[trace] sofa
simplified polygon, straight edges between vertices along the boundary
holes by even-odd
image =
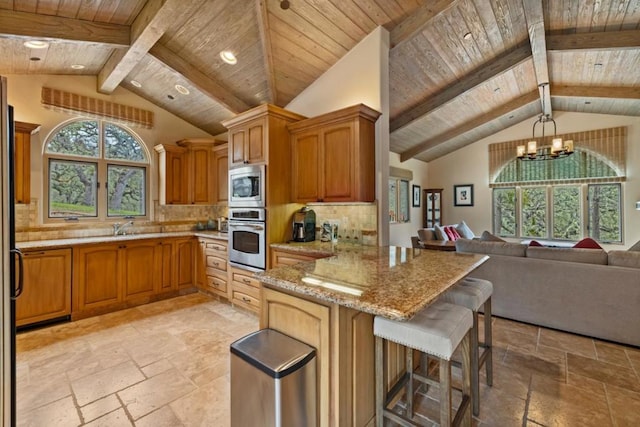
[[[489,280],[493,283],[492,312],[496,316],[624,344],[640,347],[640,251],[631,251],[591,249],[538,247],[517,243],[460,239],[456,243],[456,252],[488,254],[490,259],[472,272],[471,276]]]

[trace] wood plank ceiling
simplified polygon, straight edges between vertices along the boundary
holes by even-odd
[[[523,120],[535,117],[543,112],[572,111],[640,116],[640,0],[290,0],[286,10],[278,0],[0,0],[0,74],[60,74],[97,76],[97,92],[109,94],[120,85],[214,135],[226,131],[220,122],[263,102],[285,106],[379,25],[390,31],[390,111],[391,149],[404,159],[414,158],[430,161]],[[22,45],[27,40],[48,40],[49,47],[39,51]],[[238,64],[225,64],[218,54],[225,49],[236,53]],[[188,96],[176,91],[176,83],[189,91]],[[549,87],[542,92],[538,85],[549,82]],[[72,69],[71,65],[84,65],[84,69]]]

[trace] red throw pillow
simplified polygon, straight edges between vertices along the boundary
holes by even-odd
[[[535,240],[531,240],[528,246],[531,247],[543,247],[543,245],[537,241]]]
[[[594,249],[603,249],[596,241],[590,238],[585,238],[573,245],[573,248]]]
[[[460,235],[455,228],[456,227],[451,226],[448,226],[444,227],[445,232],[451,241],[455,241],[461,237]]]

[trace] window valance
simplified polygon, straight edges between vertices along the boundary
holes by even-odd
[[[130,126],[142,127],[148,129],[153,128],[154,120],[154,114],[150,111],[134,107],[94,98],[51,88],[42,87],[41,102],[44,107],[48,109],[99,119],[107,119],[113,122]]]
[[[574,140],[574,155],[561,159],[545,161],[521,161],[516,158],[516,146],[525,145],[531,138],[489,144],[489,180],[491,188],[509,185],[546,184],[577,183],[590,183],[620,181],[624,181],[626,177],[626,161],[627,127],[622,127],[611,128],[557,135],[566,140]],[[538,139],[538,146],[551,145],[551,136],[542,140]]]

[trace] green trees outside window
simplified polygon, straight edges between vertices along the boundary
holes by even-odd
[[[66,124],[55,131],[46,143],[45,156],[48,167],[48,217],[53,218],[72,218],[91,217],[100,219],[122,216],[146,216],[147,208],[148,166],[149,160],[144,146],[130,131],[116,124],[95,120],[78,120]]]

